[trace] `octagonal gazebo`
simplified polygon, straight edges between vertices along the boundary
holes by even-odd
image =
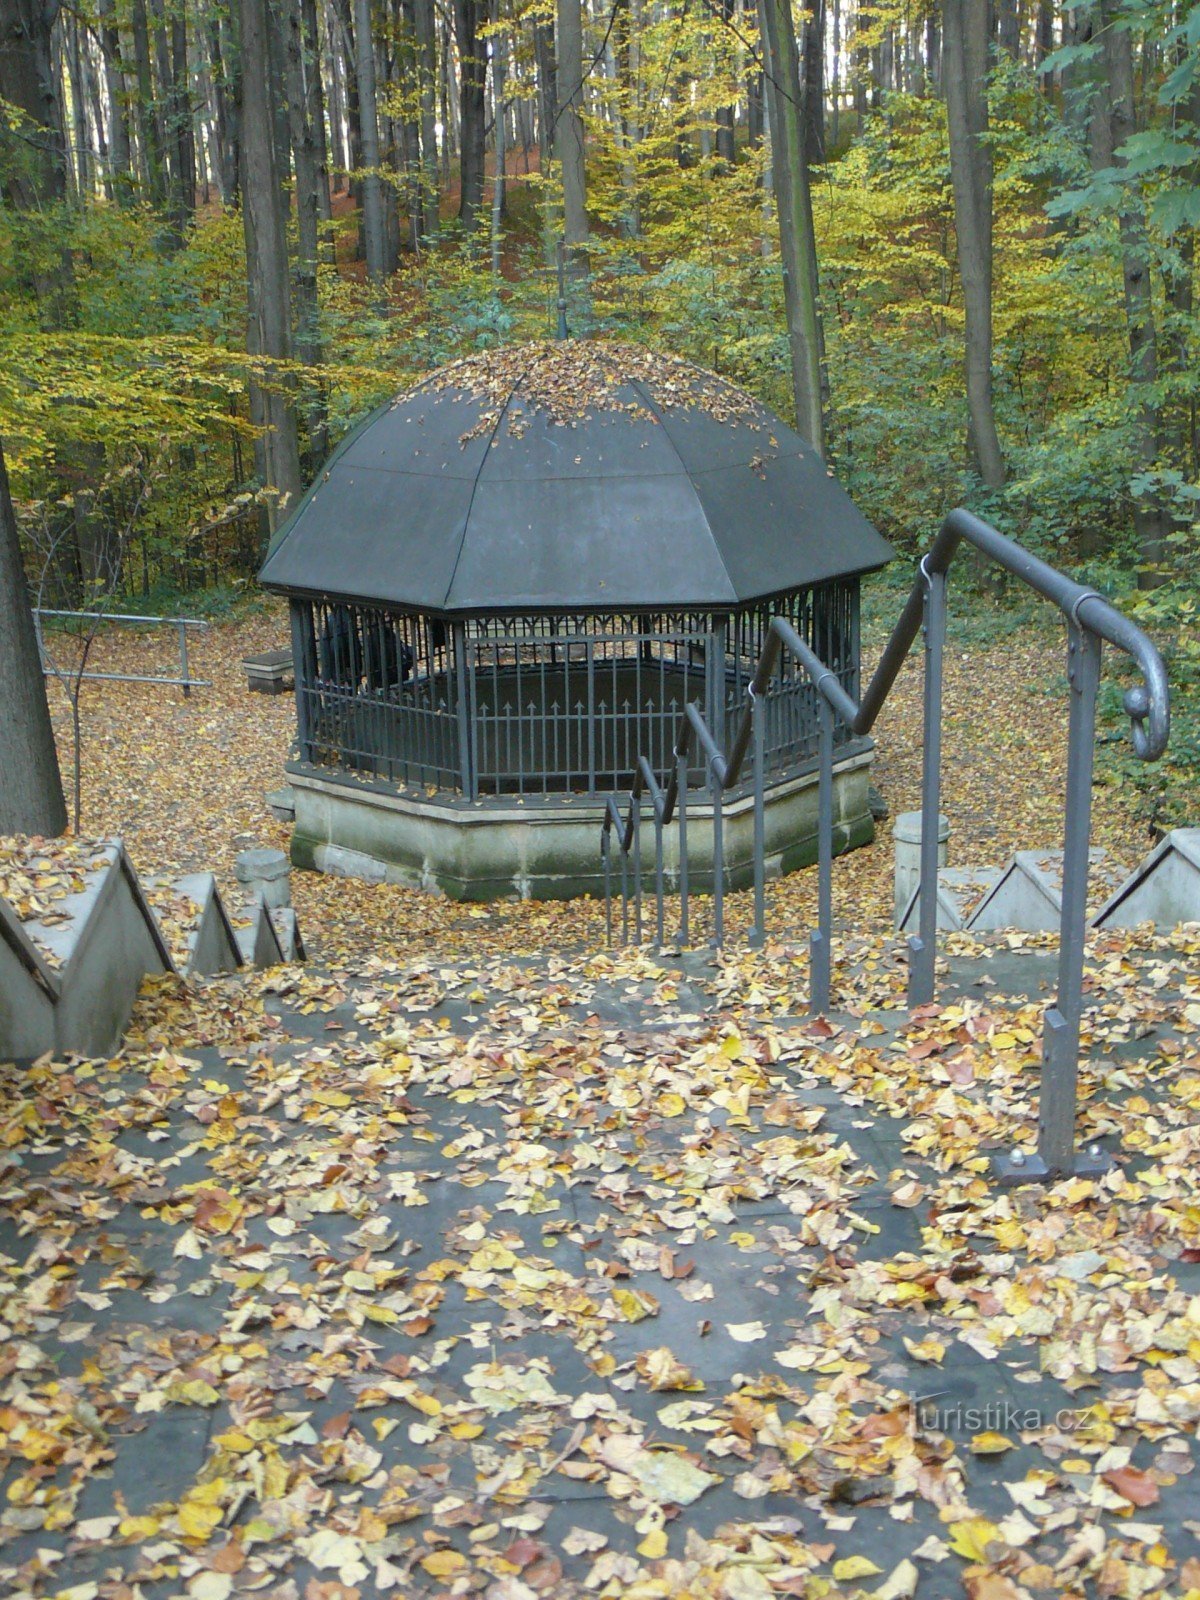
[[[598,886],[598,827],[607,795],[628,789],[640,754],[665,771],[682,708],[699,701],[716,733],[741,710],[771,615],[784,614],[855,695],[859,684],[859,578],[892,553],[800,436],[741,390],[691,365],[636,346],[568,341],[490,351],[441,369],[373,415],[340,446],[272,546],[261,581],[290,599],[298,723],[296,755],[287,768],[297,807],[292,859],[300,865],[437,886],[456,896],[570,895]],[[768,693],[768,850],[779,871],[812,860],[817,710],[811,684],[786,661]],[[841,731],[836,794],[843,848],[871,836],[866,780],[871,746]],[[733,885],[746,873],[736,795],[728,802],[727,855]],[[691,853],[703,879],[703,806],[691,812]]]

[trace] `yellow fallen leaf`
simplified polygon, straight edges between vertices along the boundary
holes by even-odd
[[[1013,1441],[996,1431],[986,1431],[972,1436],[970,1447],[971,1452],[978,1455],[996,1455],[1017,1447]]]
[[[865,1556],[854,1555],[835,1562],[833,1568],[834,1579],[841,1582],[878,1574],[883,1570]]]
[[[663,1557],[666,1553],[668,1548],[668,1537],[664,1528],[660,1526],[654,1526],[646,1535],[637,1546],[638,1552],[648,1559],[655,1559]]]
[[[439,1578],[449,1577],[465,1569],[468,1563],[466,1557],[459,1552],[452,1549],[443,1549],[432,1552],[421,1560],[422,1567],[432,1576]]]
[[[999,1530],[995,1524],[983,1518],[968,1518],[955,1523],[950,1531],[948,1542],[951,1548],[966,1560],[977,1563],[987,1560],[987,1548],[990,1543],[1000,1538]]]

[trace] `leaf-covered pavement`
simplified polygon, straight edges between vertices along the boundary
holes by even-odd
[[[1156,944],[1111,934],[1090,946],[1082,1132],[1122,1152],[1111,1178],[1005,1193],[988,1180],[987,1151],[1034,1134],[1041,1012],[1053,974],[1052,940],[952,938],[942,1006],[905,1018],[901,956],[890,936],[891,855],[886,826],[877,845],[836,865],[836,905],[862,936],[837,952],[838,1020],[806,1021],[811,873],[772,886],[767,951],[712,957],[603,953],[597,905],[460,907],[405,889],[296,875],[294,890],[313,964],[263,977],[151,985],[115,1060],[0,1071],[0,1591],[17,1597],[367,1600],[374,1595],[769,1600],[775,1596],[1198,1596],[1200,1588],[1195,1456],[1200,1400],[1200,952],[1195,934]],[[237,849],[286,839],[265,811],[293,731],[291,702],[246,694],[239,657],[278,642],[281,620],[272,611],[197,644],[197,665],[215,684],[190,700],[131,684],[84,689],[84,827],[124,835],[143,874],[215,866],[227,887]],[[1040,634],[993,651],[952,651],[947,692],[954,861],[997,862],[1013,848],[1056,843],[1062,765],[1059,639]],[[881,729],[877,776],[895,812],[916,803],[918,669],[911,668]],[[1127,865],[1144,850],[1144,828],[1122,793],[1097,793],[1098,839]],[[151,669],[155,641],[111,639],[92,665]],[[54,862],[21,891],[54,899]],[[745,926],[745,896],[730,897],[732,930]]]
[[[955,961],[962,997],[901,1027],[866,1005],[899,982],[886,948],[863,972],[863,1017],[810,1024],[792,1014],[799,959],[786,945],[724,964],[638,955],[376,964],[349,983],[315,970],[148,993],[125,1051],[109,1065],[43,1064],[5,1081],[0,1191],[4,1591],[20,1595],[410,1595],[686,1595],[761,1600],[777,1595],[1183,1595],[1200,1586],[1193,1466],[1200,1404],[1200,1206],[1197,1194],[1200,990],[1195,947],[1141,951],[1112,937],[1095,948],[1085,1125],[1128,1153],[1113,1178],[1004,1193],[986,1179],[985,1151],[1032,1121],[1038,1004],[998,1001],[980,975],[1016,976],[1015,957]]]

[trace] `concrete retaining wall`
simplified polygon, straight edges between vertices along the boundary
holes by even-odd
[[[546,801],[489,801],[474,803],[403,794],[296,763],[287,769],[297,809],[291,859],[299,867],[438,890],[456,899],[564,898],[604,892],[600,839],[604,807],[596,801],[566,796]],[[769,790],[765,812],[767,869],[774,876],[809,864],[816,859],[817,773],[798,774]],[[870,841],[874,829],[866,792],[873,746],[865,740],[847,752],[836,765],[834,783],[835,849],[845,850]],[[752,877],[753,801],[746,795],[725,807],[725,847],[730,886],[748,886]],[[702,893],[712,885],[712,810],[693,801],[688,808],[689,882]],[[663,836],[669,886],[677,885],[679,828],[673,823]],[[654,831],[648,802],[641,823],[643,869],[653,873]]]

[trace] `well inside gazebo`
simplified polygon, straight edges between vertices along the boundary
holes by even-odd
[[[633,347],[562,343],[491,354],[444,369],[373,418],[338,451],[273,548],[262,578],[291,599],[298,727],[289,780],[297,797],[293,857],[299,864],[418,882],[464,896],[585,893],[599,882],[595,824],[609,795],[629,790],[639,757],[666,771],[684,707],[698,703],[716,734],[741,713],[771,616],[783,615],[857,695],[859,575],[891,554],[802,440],[742,392],[705,372]],[[767,762],[774,865],[781,871],[810,859],[817,707],[812,685],[788,657],[767,689]],[[840,733],[838,791],[843,847],[871,836],[865,786],[870,744]],[[731,883],[739,882],[737,796],[732,796]]]

